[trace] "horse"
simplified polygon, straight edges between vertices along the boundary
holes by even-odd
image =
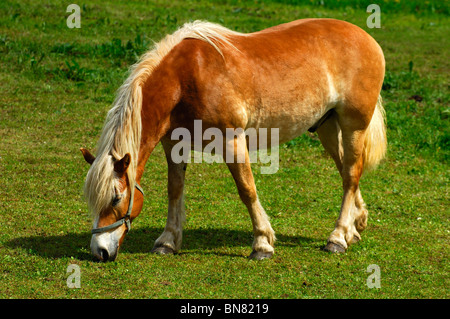
[[[194,132],[194,121],[202,120],[202,129],[215,128],[223,132],[228,128],[278,128],[280,145],[308,131],[315,131],[325,150],[331,155],[342,178],[343,194],[339,216],[324,248],[327,252],[342,253],[352,244],[362,239],[360,234],[367,226],[368,212],[360,191],[359,182],[363,172],[375,168],[385,155],[387,147],[385,114],[380,93],[385,73],[384,55],[378,43],[362,29],[348,22],[332,19],[301,19],[252,33],[240,33],[211,22],[197,20],[187,23],[157,43],[130,68],[128,77],[118,90],[115,100],[107,115],[98,143],[96,157],[84,148],[80,148],[85,160],[91,164],[84,185],[84,194],[93,220],[91,244],[92,254],[101,261],[115,260],[121,245],[133,221],[142,211],[144,194],[140,184],[146,162],[156,146],[161,143],[165,153],[168,166],[168,214],[164,231],[156,240],[151,252],[159,254],[175,254],[181,249],[183,225],[185,221],[184,188],[187,161],[175,162],[171,155],[177,142],[170,137],[178,127]],[[259,260],[269,258],[274,254],[275,233],[259,200],[249,159],[247,140],[241,132],[229,139],[221,141],[226,149],[234,152],[235,158],[240,156],[245,161],[227,161],[227,165],[236,184],[239,196],[246,207],[252,221],[254,238],[249,258]]]

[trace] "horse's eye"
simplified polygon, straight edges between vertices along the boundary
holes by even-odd
[[[120,201],[122,197],[122,196],[119,195],[119,196],[114,197],[113,202],[112,200],[112,205],[113,207],[117,205]]]

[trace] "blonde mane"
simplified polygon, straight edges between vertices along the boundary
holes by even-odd
[[[139,61],[130,68],[130,74],[124,83],[119,89],[112,107],[108,113],[97,148],[97,156],[87,175],[84,188],[85,195],[91,214],[95,217],[110,204],[114,196],[118,181],[114,171],[114,161],[120,159],[128,152],[131,156],[131,163],[127,171],[130,187],[134,188],[141,136],[142,87],[147,79],[165,56],[178,44],[185,38],[195,38],[211,44],[223,57],[219,45],[228,45],[235,48],[228,40],[229,36],[237,33],[217,24],[197,20],[186,24],[171,35],[167,35],[161,42],[155,43],[154,48],[143,55]]]

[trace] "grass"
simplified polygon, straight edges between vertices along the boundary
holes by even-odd
[[[81,4],[81,29],[66,28],[66,5],[55,1],[40,3],[29,1],[16,2],[4,1],[0,4],[0,88],[0,214],[2,221],[0,236],[0,298],[445,298],[449,297],[449,146],[448,41],[449,23],[447,3],[438,1],[380,1],[382,29],[368,29],[365,25],[367,15],[363,1],[161,1],[116,3],[95,1]],[[117,89],[125,79],[128,66],[155,41],[172,32],[184,22],[194,19],[207,19],[245,33],[304,17],[332,17],[353,22],[368,31],[383,47],[387,63],[387,71],[382,93],[387,111],[389,148],[387,158],[377,170],[362,177],[361,188],[369,209],[369,224],[361,242],[342,255],[332,255],[321,251],[340,211],[341,181],[332,161],[313,135],[305,135],[284,145],[280,151],[280,171],[273,175],[260,175],[257,163],[254,170],[259,196],[277,234],[276,253],[272,259],[261,262],[247,260],[252,244],[251,223],[244,206],[239,200],[234,183],[224,164],[192,164],[188,167],[186,191],[187,220],[182,251],[175,256],[156,256],[148,253],[165,225],[167,204],[165,159],[160,145],[149,160],[142,184],[146,192],[144,211],[135,221],[116,262],[104,264],[93,261],[89,249],[91,223],[82,196],[82,186],[88,168],[81,156],[79,147],[95,148],[106,113]],[[77,263],[81,270],[81,289],[69,289],[66,284],[67,265]],[[381,270],[381,289],[367,288],[367,266],[377,264]]]

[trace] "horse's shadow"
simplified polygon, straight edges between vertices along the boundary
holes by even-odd
[[[70,233],[62,235],[46,236],[45,235],[35,236],[19,237],[6,242],[6,246],[15,249],[24,249],[27,253],[51,259],[69,258],[72,257],[78,260],[93,260],[89,247],[91,236],[90,232],[84,233]],[[183,233],[183,242],[182,251],[194,251],[197,253],[213,253],[214,248],[220,247],[247,246],[251,249],[253,238],[252,231],[233,230],[221,228],[207,229],[186,229]],[[162,232],[162,228],[153,227],[145,228],[133,229],[127,236],[121,248],[121,252],[130,253],[149,253],[153,246],[154,242]],[[298,236],[294,236],[277,234],[276,246],[289,246],[308,245],[315,242],[319,242],[319,240]],[[237,254],[233,256],[242,256]]]

